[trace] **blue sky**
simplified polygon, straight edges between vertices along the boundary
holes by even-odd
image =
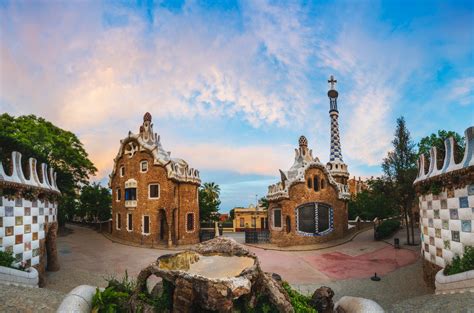
[[[472,1],[307,1],[303,2],[257,1],[160,1],[115,2],[1,1],[0,9],[0,111],[16,115],[36,114],[78,134],[100,172],[92,180],[106,181],[121,139],[131,130],[137,132],[144,113],[148,110],[153,116],[154,128],[160,135],[165,148],[200,170],[203,181],[214,181],[221,186],[222,211],[254,202],[256,196],[265,196],[268,185],[278,180],[278,169],[291,167],[298,136],[306,135],[314,155],[326,162],[329,157],[329,103],[326,95],[328,78],[332,73],[338,81],[342,153],[352,175],[366,177],[380,174],[380,162],[389,150],[396,118],[404,114],[415,141],[439,129],[453,130],[461,133],[474,122],[474,10]]]

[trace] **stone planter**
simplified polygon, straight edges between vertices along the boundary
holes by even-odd
[[[92,311],[92,299],[96,292],[97,287],[86,285],[80,285],[70,291],[64,299],[59,307],[56,312],[59,313],[67,313],[71,312],[78,313],[88,313]],[[103,290],[103,287],[98,289]]]
[[[474,270],[469,271],[447,276],[443,274],[443,269],[436,274],[435,279],[435,284],[436,288],[435,293],[438,294],[454,293],[461,292],[469,291],[474,292]]]
[[[0,282],[1,284],[21,286],[37,288],[38,287],[39,277],[38,272],[35,268],[31,267],[24,271],[19,270],[12,268],[0,266]]]

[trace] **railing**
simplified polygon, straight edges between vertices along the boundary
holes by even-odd
[[[264,230],[246,229],[245,232],[245,243],[268,243],[270,240],[270,234],[268,230]]]

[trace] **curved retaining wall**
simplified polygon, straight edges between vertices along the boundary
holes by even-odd
[[[32,267],[27,270],[29,271],[23,271],[7,267],[0,266],[0,284],[13,285],[20,286],[37,288],[38,286],[39,278],[38,271]]]
[[[436,275],[435,280],[436,290],[436,294],[442,294],[458,292],[462,292],[469,291],[474,292],[474,270],[472,270],[465,272],[447,276],[443,274],[443,270],[440,270]]]

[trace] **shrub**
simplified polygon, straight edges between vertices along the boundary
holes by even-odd
[[[311,298],[307,296],[301,294],[292,288],[291,287],[287,282],[283,282],[282,285],[288,294],[290,298],[291,303],[295,311],[295,313],[317,313],[317,311],[312,307],[310,305]]]
[[[472,270],[474,270],[474,247],[470,246],[466,246],[465,249],[463,256],[461,257],[458,255],[454,257],[451,263],[446,266],[443,272],[446,275],[451,275]]]
[[[113,277],[108,279],[108,285],[103,292],[97,289],[95,294],[92,300],[93,313],[101,313],[124,312],[128,312],[128,304],[127,304],[136,285],[135,281],[129,279],[127,270],[124,277],[120,280]]]
[[[13,253],[9,252],[0,251],[0,266],[9,267],[13,267],[12,264],[14,263],[15,259],[12,254]]]
[[[376,228],[376,233],[378,234],[378,238],[380,238],[380,239],[389,237],[396,231],[400,228],[400,222],[399,220],[391,219],[393,220],[388,220],[384,221],[378,226]]]

